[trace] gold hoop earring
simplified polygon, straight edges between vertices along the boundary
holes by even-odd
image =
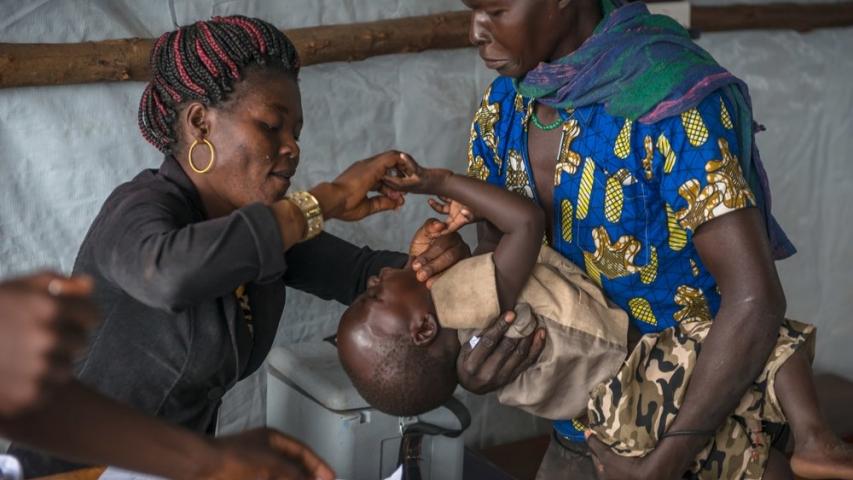
[[[193,171],[199,174],[204,174],[208,172],[213,167],[215,160],[216,152],[215,154],[215,149],[212,143],[206,139],[203,138],[201,141],[209,148],[210,152],[210,160],[208,165],[204,169],[200,169],[195,166],[193,160],[192,155],[194,150],[199,143],[199,140],[195,140],[191,145],[189,149],[188,156],[188,162],[190,166]]]

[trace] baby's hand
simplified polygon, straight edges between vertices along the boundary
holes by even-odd
[[[435,193],[445,179],[453,175],[451,171],[446,169],[432,168],[425,168],[421,166],[409,155],[403,153],[401,162],[396,166],[396,171],[391,174],[386,174],[381,181],[384,185],[396,191],[426,194],[430,194]]]
[[[445,197],[439,197],[440,201],[435,199],[428,199],[429,205],[437,212],[447,216],[444,222],[446,228],[436,235],[442,235],[454,232],[458,230],[465,225],[476,221],[476,217],[472,212],[470,208],[459,202]]]

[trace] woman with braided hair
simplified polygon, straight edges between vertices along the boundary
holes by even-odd
[[[262,364],[273,342],[284,307],[286,285],[348,305],[365,287],[367,278],[386,266],[402,266],[408,258],[405,254],[359,248],[322,231],[326,219],[353,221],[402,205],[402,195],[379,188],[381,178],[405,156],[399,152],[387,152],[353,164],[331,182],[323,182],[306,191],[287,193],[300,159],[299,137],[302,126],[302,109],[297,77],[301,62],[291,41],[273,26],[258,19],[235,16],[197,22],[160,36],[151,52],[152,79],[142,93],[138,122],[144,138],[166,155],[160,169],[144,171],[109,195],[81,245],[74,267],[75,274],[86,274],[94,279],[93,298],[105,316],[75,370],[80,380],[110,397],[200,433],[213,433],[222,395]],[[423,282],[469,253],[459,235],[442,235],[420,258]],[[17,451],[27,473],[38,476],[71,467],[36,453]],[[423,232],[437,233],[441,223],[425,224]]]

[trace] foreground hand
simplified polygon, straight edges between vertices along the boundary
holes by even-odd
[[[92,288],[90,279],[81,277],[69,278],[50,273],[43,273],[11,281],[0,283],[0,415],[9,417],[41,405],[53,390],[71,379],[73,362],[79,351],[85,346],[88,330],[97,323],[96,309],[87,298]]]
[[[415,234],[410,245],[409,253],[413,268],[419,281],[426,282],[426,287],[431,287],[440,274],[461,260],[470,257],[470,249],[458,233],[442,234],[446,229],[446,225],[438,220],[429,218]]]
[[[370,215],[400,207],[404,202],[403,195],[384,186],[382,180],[390,169],[398,169],[400,162],[409,155],[396,151],[389,151],[370,158],[353,163],[330,184],[334,193],[334,200],[329,200],[325,190],[319,186],[312,190],[318,200],[325,199],[321,203],[326,209],[323,214],[328,218],[334,218],[346,221],[355,221],[360,220]],[[381,194],[370,197],[366,196],[373,190]]]
[[[261,480],[334,480],[335,476],[331,468],[316,455],[309,447],[290,437],[269,428],[260,428],[230,436],[220,437],[212,440],[218,461],[213,471],[203,471],[198,478],[218,480],[244,479]]]
[[[441,234],[446,234],[455,232],[465,225],[476,221],[475,215],[472,213],[471,209],[461,203],[446,197],[439,197],[440,201],[431,198],[427,201],[433,210],[447,216],[444,222],[446,227]]]
[[[460,384],[469,391],[479,394],[488,393],[509,384],[522,372],[535,363],[545,346],[544,330],[540,328],[527,337],[515,339],[504,336],[516,315],[510,311],[503,314],[495,319],[492,324],[481,333],[479,343],[472,349],[467,342],[461,349],[457,362],[457,371]]]

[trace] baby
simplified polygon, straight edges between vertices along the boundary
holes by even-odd
[[[543,246],[544,215],[534,203],[514,193],[442,169],[424,169],[408,158],[401,177],[386,177],[385,184],[398,190],[451,197],[449,224],[459,225],[477,219],[489,220],[503,234],[494,252],[461,261],[426,289],[408,264],[402,269],[386,269],[368,281],[368,288],[341,317],[337,339],[340,360],[360,394],[374,407],[392,415],[413,416],[440,406],[451,396],[457,384],[456,362],[462,342],[470,341],[501,312],[514,308],[517,315],[509,334],[525,336],[541,325],[549,336],[539,361],[498,392],[499,401],[554,420],[588,416],[591,431],[619,455],[638,457],[651,453],[679,409],[702,342],[711,326],[711,321],[685,319],[678,327],[642,337],[636,345],[629,341],[628,315],[607,301],[601,289],[561,255]],[[853,453],[827,427],[808,392],[813,392],[809,364],[813,346],[814,327],[789,320],[782,325],[776,347],[760,377],[748,391],[731,417],[715,432],[707,432],[709,443],[690,468],[700,478],[762,478],[771,443],[761,422],[790,423],[796,442],[792,463],[795,473],[806,478],[853,478]]]

